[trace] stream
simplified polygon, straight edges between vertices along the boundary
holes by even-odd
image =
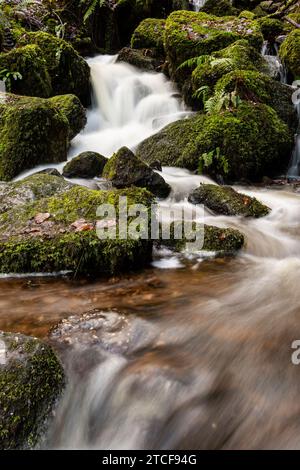
[[[205,223],[222,227],[238,228],[247,238],[246,247],[234,258],[205,258],[199,255],[175,254],[167,250],[155,251],[152,265],[142,272],[106,280],[74,280],[67,277],[8,277],[0,279],[0,329],[47,337],[49,330],[60,322],[59,326],[51,330],[49,340],[59,352],[67,372],[68,385],[43,443],[42,448],[102,449],[178,449],[299,448],[300,416],[300,369],[291,362],[291,343],[300,337],[300,195],[291,185],[272,189],[243,187],[234,188],[257,198],[273,210],[268,216],[257,220],[204,214]],[[90,59],[94,92],[93,107],[89,112],[87,128],[72,141],[69,159],[85,150],[97,151],[109,157],[124,144],[135,150],[137,144],[169,123],[189,115],[173,85],[161,74],[144,73],[124,64],[116,63],[116,57],[103,56]],[[159,204],[162,213],[172,207],[192,208],[187,199],[188,193],[202,182],[212,182],[209,178],[193,174],[184,169],[164,167],[162,175],[172,188],[170,196]],[[63,168],[61,164],[41,166],[23,174],[19,178],[46,167]],[[84,181],[89,187],[97,187],[99,180]],[[87,312],[86,316],[79,320],[77,316]]]

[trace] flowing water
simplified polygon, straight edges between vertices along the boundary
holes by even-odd
[[[205,5],[206,1],[207,0],[191,0],[190,2],[192,6],[192,7],[196,12],[200,12],[198,11]]]
[[[47,337],[47,331],[61,320],[73,316],[51,332],[49,340],[59,352],[68,375],[68,385],[42,446],[50,448],[138,449],[299,448],[300,414],[300,369],[291,362],[291,343],[300,337],[300,195],[293,186],[278,189],[252,188],[236,188],[257,198],[273,209],[267,217],[257,220],[220,216],[205,212],[204,219],[207,224],[240,229],[247,236],[246,246],[237,257],[225,259],[177,254],[164,250],[155,252],[152,266],[139,273],[117,277],[109,280],[73,280],[65,276],[61,278],[45,278],[37,277],[0,280],[0,329]],[[137,143],[169,122],[185,116],[186,111],[176,96],[172,86],[162,75],[142,73],[111,58],[96,58],[91,61],[95,96],[94,106],[89,115],[88,128],[73,141],[70,157],[81,150],[97,150],[108,156],[122,144],[135,148]],[[182,207],[193,210],[186,197],[190,191],[209,179],[178,168],[163,168],[162,174],[172,188],[169,198],[159,203],[162,213],[172,207]],[[82,318],[77,317],[86,312],[91,312]]]

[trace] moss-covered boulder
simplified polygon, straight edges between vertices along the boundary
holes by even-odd
[[[192,141],[195,141],[203,126],[205,121],[205,115],[198,114],[191,118],[175,122],[168,125],[160,131],[152,136],[146,139],[138,145],[136,152],[137,157],[150,165],[158,161],[164,166],[180,166],[180,161],[186,149]],[[198,167],[195,164],[190,166],[194,170]]]
[[[234,181],[244,179],[256,181],[266,175],[270,176],[286,169],[290,156],[293,143],[293,137],[287,125],[280,119],[275,111],[267,105],[243,102],[237,108],[210,115],[196,115],[190,119],[176,122],[171,124],[155,135],[142,142],[137,149],[137,156],[149,164],[158,158],[164,166],[170,165],[184,167],[193,170],[198,168],[213,177],[220,175],[228,181]]]
[[[154,71],[161,65],[161,61],[155,57],[152,51],[145,49],[133,49],[128,47],[124,47],[119,53],[117,60],[117,62],[124,62],[129,64],[140,69],[148,71]]]
[[[63,171],[63,176],[70,178],[77,178],[75,177],[84,178],[93,178],[97,176],[100,177],[102,174],[104,167],[108,160],[103,156],[95,152],[83,152],[76,157],[71,160],[64,166]]]
[[[0,70],[7,70],[10,74],[17,73],[19,74],[17,79],[13,79],[12,74],[6,84],[7,91],[20,95],[34,96],[46,98],[52,95],[52,89],[51,80],[48,72],[45,58],[43,56],[41,49],[36,45],[30,45],[14,49],[7,53],[0,54]]]
[[[117,227],[120,197],[127,198],[128,207],[137,204],[142,204],[149,215],[149,219],[139,223],[139,227],[142,233],[149,228],[147,224],[151,222],[150,210],[153,199],[153,195],[144,189],[136,188],[121,190],[103,191],[91,190],[78,186],[74,186],[69,190],[57,195],[13,208],[0,216],[0,273],[9,273],[55,272],[70,271],[77,275],[89,275],[93,276],[110,275],[143,267],[150,262],[152,255],[152,241],[143,237],[139,231],[133,236],[120,235]],[[99,213],[100,208],[105,203],[104,213],[109,203],[111,211],[109,219]],[[128,232],[131,222],[136,218],[132,216],[128,220]],[[108,235],[103,235],[106,229],[114,231]]]
[[[166,21],[165,38],[165,47],[171,76],[180,82],[186,78],[182,71],[177,68],[188,59],[203,55],[207,55],[224,48],[236,41],[240,39],[247,39],[250,45],[260,50],[263,39],[262,35],[257,24],[244,18],[230,17],[219,17],[203,13],[199,13],[183,11],[178,11],[171,14]]]
[[[54,106],[47,100],[40,98],[24,97],[2,93],[0,96],[0,180],[9,181],[23,171],[42,163],[54,163],[66,160],[69,140],[69,126],[66,117]]]
[[[264,103],[274,108],[278,115],[290,128],[296,131],[297,121],[297,115],[292,100],[293,89],[290,87],[274,80],[265,74],[252,70],[236,70],[223,76],[217,83],[215,87],[215,94],[226,93],[235,93],[240,99],[258,103]]]
[[[284,33],[284,23],[280,20],[267,17],[262,17],[264,18],[259,18],[257,21],[260,27],[262,33],[264,37],[264,39],[270,42],[275,42],[276,37]]]
[[[211,95],[214,91],[214,87],[220,78],[227,73],[237,70],[251,70],[263,72],[267,72],[267,66],[260,53],[254,48],[250,46],[246,40],[239,40],[229,46],[206,57],[204,61],[194,68],[192,72],[192,92],[195,92],[203,86],[207,86],[207,96]]]
[[[245,243],[245,239],[243,234],[237,230],[229,228],[221,228],[204,224],[202,227],[198,227],[199,231],[197,235],[198,239],[196,240],[195,230],[197,232],[197,227],[193,225],[193,232],[189,233],[185,233],[184,237],[177,238],[175,229],[178,222],[172,222],[170,229],[170,239],[162,239],[157,243],[161,246],[165,246],[171,249],[179,252],[187,250],[200,253],[203,252],[213,252],[219,255],[232,255],[241,249]]]
[[[86,111],[78,97],[69,93],[68,95],[60,95],[53,97],[49,99],[50,103],[55,107],[67,118],[69,125],[69,140],[72,140],[85,126],[87,122]]]
[[[139,26],[135,30],[132,37],[131,42],[131,47],[137,49],[155,49],[159,54],[164,54],[164,44],[165,20],[149,18],[141,22]]]
[[[225,16],[236,15],[238,12],[238,10],[232,6],[232,2],[229,0],[206,0],[203,7],[199,11],[203,12],[217,16]]]
[[[280,47],[279,51],[279,55],[281,59],[296,80],[300,77],[300,30],[298,29],[288,34],[287,38],[284,41]]]
[[[0,213],[6,212],[12,208],[47,197],[55,195],[71,189],[72,185],[66,181],[60,176],[55,176],[45,173],[37,173],[27,177],[19,181],[10,183],[0,183]]]
[[[50,346],[37,339],[18,334],[0,332],[0,450],[32,448],[37,442],[40,435],[44,430],[45,422],[49,417],[52,409],[64,385],[64,375],[61,365]]]
[[[236,216],[253,217],[257,218],[269,215],[270,209],[255,198],[246,195],[238,192],[229,186],[219,186],[211,184],[202,184],[190,194],[188,198],[189,202],[196,204],[202,204],[213,212],[217,214],[232,216]]]
[[[19,43],[21,45],[34,44],[38,45],[47,63],[48,72],[51,78],[52,90],[53,95],[75,94],[81,100],[82,104],[86,106],[90,104],[90,70],[88,65],[85,60],[81,57],[69,43],[50,34],[43,32],[27,33],[20,38]]]
[[[134,186],[146,188],[155,195],[162,198],[167,197],[171,190],[170,186],[166,183],[162,177],[141,160],[134,155],[133,152],[126,147],[123,147],[109,159],[103,170],[103,176],[111,181],[116,188],[124,188]]]

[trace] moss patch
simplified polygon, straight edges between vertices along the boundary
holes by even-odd
[[[138,238],[119,239],[117,231],[117,239],[99,239],[96,232],[97,208],[103,204],[112,204],[115,208],[118,215],[118,203],[121,196],[127,197],[128,206],[138,203],[143,204],[150,212],[150,205],[153,200],[153,196],[145,190],[136,188],[111,191],[93,191],[86,188],[76,186],[60,195],[48,198],[10,210],[0,216],[0,272],[55,272],[63,270],[70,270],[77,274],[96,275],[111,275],[121,271],[134,269],[144,266],[150,261],[152,253],[152,241]],[[48,214],[47,219],[42,223],[36,223],[37,214]],[[81,223],[85,227],[77,230]]]
[[[232,216],[240,215],[246,217],[253,217],[257,218],[269,215],[270,209],[261,203],[255,198],[239,193],[229,186],[219,186],[211,184],[202,184],[189,195],[189,202],[196,204],[203,204],[209,209],[218,214]]]
[[[17,176],[20,172],[33,167],[38,164],[44,163],[54,163],[66,160],[69,137],[69,128],[68,121],[60,111],[48,101],[40,98],[24,97],[20,97],[15,95],[1,94],[0,97],[0,180],[8,181]]]
[[[64,384],[64,376],[62,368],[53,351],[49,346],[36,339],[17,334],[0,333],[0,341],[5,345],[6,353],[6,363],[0,365],[0,449],[9,449],[31,448],[35,445],[54,404]]]

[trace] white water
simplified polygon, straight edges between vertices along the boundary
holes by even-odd
[[[193,8],[196,12],[200,12],[198,11],[205,5],[206,1],[207,0],[191,0],[190,4],[191,3],[193,7]]]
[[[125,63],[116,63],[117,56],[97,56],[88,61],[90,66],[93,91],[93,104],[92,109],[88,111],[88,123],[86,127],[72,142],[68,158],[71,159],[84,151],[95,151],[109,158],[116,151],[124,145],[133,150],[143,140],[173,121],[184,118],[190,114],[179,97],[176,88],[163,74],[143,72]],[[65,163],[55,164],[48,163],[38,166],[19,175],[16,180],[21,179],[37,171],[47,168],[55,168],[61,171]]]

